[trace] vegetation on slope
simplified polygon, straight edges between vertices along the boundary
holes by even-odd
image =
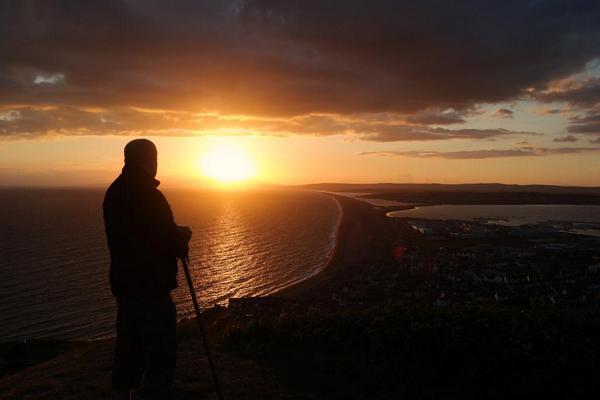
[[[600,364],[600,325],[597,321],[543,310],[524,311],[493,308],[392,308],[328,315],[287,316],[254,321],[234,327],[226,334],[225,345],[231,352],[260,361],[276,369],[296,390],[308,392],[314,398],[363,398],[376,399],[399,398],[494,398],[501,399],[527,396],[533,398],[576,398],[600,393],[598,376]]]

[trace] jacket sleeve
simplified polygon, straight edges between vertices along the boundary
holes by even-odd
[[[155,190],[146,197],[142,203],[137,205],[133,211],[135,215],[135,220],[139,223],[138,230],[139,234],[149,246],[152,246],[153,250],[166,256],[175,257],[186,257],[188,253],[188,245],[187,241],[180,233],[178,227],[175,223],[171,209],[166,199],[160,191]]]

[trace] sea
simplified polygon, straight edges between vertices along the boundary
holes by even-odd
[[[103,189],[0,189],[0,342],[35,338],[92,340],[113,336],[116,304],[110,290],[108,278],[110,260],[105,237],[102,213]],[[320,192],[281,190],[213,191],[207,190],[164,190],[179,225],[189,225],[194,233],[190,243],[190,266],[197,295],[202,307],[226,304],[230,297],[266,295],[310,277],[323,269],[335,246],[335,236],[342,212],[339,203],[332,197]],[[173,292],[179,319],[191,317],[194,312],[182,269],[178,274],[179,287]]]

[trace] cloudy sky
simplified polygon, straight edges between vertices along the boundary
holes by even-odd
[[[257,164],[259,180],[272,183],[345,182],[489,182],[600,185],[600,2],[592,0],[444,1],[157,1],[153,0],[53,1],[0,1],[0,185],[68,185],[108,183],[120,169],[122,146],[134,136],[150,137],[159,145],[160,178],[189,185],[202,181],[197,159],[215,143],[241,147]]]

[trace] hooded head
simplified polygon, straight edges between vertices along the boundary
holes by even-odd
[[[150,140],[144,139],[136,139],[129,142],[125,147],[124,152],[125,170],[142,172],[152,178],[156,177],[157,169],[157,150],[155,145]]]

